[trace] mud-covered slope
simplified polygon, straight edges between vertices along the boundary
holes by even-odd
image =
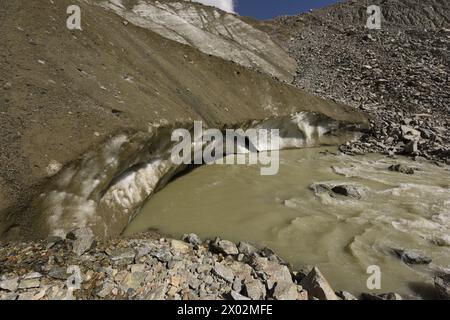
[[[70,212],[80,212],[80,217],[69,217],[66,227],[86,224],[86,217],[93,224],[101,224],[103,218],[95,215],[96,210],[91,211],[114,184],[120,190],[125,179],[116,181],[132,168],[131,174],[147,174],[157,150],[163,150],[170,129],[180,125],[187,126],[194,120],[202,120],[210,127],[238,126],[251,120],[288,116],[301,111],[311,111],[344,123],[365,123],[365,118],[351,108],[325,101],[277,81],[273,77],[201,52],[191,47],[167,39],[147,29],[124,23],[120,16],[99,6],[99,2],[64,0],[53,1],[35,0],[0,2],[1,26],[0,95],[0,233],[12,236],[46,236],[49,232],[49,221],[56,225]],[[73,4],[80,4],[82,16],[82,31],[69,31],[66,27],[66,8]],[[122,212],[121,223],[127,222],[133,212]],[[140,201],[144,199],[150,187],[144,183]],[[45,210],[49,216],[41,215]]]

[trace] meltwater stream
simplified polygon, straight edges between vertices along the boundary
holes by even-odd
[[[390,159],[380,155],[360,156],[353,157],[335,153],[335,149],[323,148],[281,151],[279,175],[262,177],[258,166],[236,166],[214,165],[201,167],[175,180],[159,193],[155,194],[125,231],[125,235],[153,229],[178,237],[186,233],[196,233],[204,238],[219,237],[235,241],[248,241],[262,247],[267,245],[298,269],[306,266],[317,265],[329,280],[336,290],[346,290],[354,293],[367,292],[367,266],[378,265],[382,272],[380,292],[397,292],[405,295],[426,296],[436,273],[450,269],[450,171],[427,162],[415,162],[405,159]],[[364,198],[330,197],[327,193],[316,195],[310,188],[311,184],[317,182],[356,184],[366,189]],[[415,266],[406,264],[391,252],[393,248],[411,250],[433,259],[430,265]],[[400,163],[416,168],[416,174],[410,175],[388,171],[390,165]]]

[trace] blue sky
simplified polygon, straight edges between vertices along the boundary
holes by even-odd
[[[316,9],[338,2],[335,0],[235,0],[235,9],[238,14],[245,16],[251,16],[260,19],[268,19],[280,15],[291,15],[307,11],[310,9]]]

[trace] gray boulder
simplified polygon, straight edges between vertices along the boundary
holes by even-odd
[[[80,256],[90,250],[93,246],[95,241],[93,231],[89,228],[79,228],[72,231],[67,234],[66,238],[73,241],[72,246],[72,250],[76,255]]]
[[[310,273],[299,284],[310,294],[310,298],[314,297],[320,300],[339,300],[339,299],[332,288],[328,282],[317,267],[314,267]]]
[[[401,249],[392,249],[393,253],[405,263],[407,264],[414,265],[424,265],[432,263],[432,259],[428,257],[424,256],[419,253],[413,251]]]
[[[215,238],[217,239],[212,243],[212,247],[214,251],[221,253],[225,255],[238,255],[239,251],[237,247],[233,242],[226,240],[220,240],[219,238]]]
[[[450,300],[450,274],[446,274],[446,275],[437,276],[434,280],[435,286],[436,289],[440,299],[445,300]]]

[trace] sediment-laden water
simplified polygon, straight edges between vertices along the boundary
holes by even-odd
[[[450,183],[448,170],[427,162],[414,162],[403,158],[390,159],[380,155],[360,156],[353,157],[334,153],[334,148],[315,148],[281,152],[280,171],[276,176],[261,176],[259,166],[242,166],[210,165],[201,167],[171,182],[165,189],[154,195],[125,231],[126,236],[152,228],[176,236],[193,232],[205,238],[218,236],[235,241],[248,241],[260,246],[268,246],[297,268],[317,264],[335,288],[355,292],[367,292],[367,266],[378,265],[382,272],[382,292],[393,292],[425,295],[435,273],[450,268]],[[326,192],[318,195],[310,189],[312,183],[350,184],[358,186],[364,195],[361,199],[342,196],[331,196]],[[433,259],[430,265],[407,265],[392,253],[392,249],[405,249]],[[415,168],[415,175],[410,175],[388,171],[389,166],[400,163]]]

